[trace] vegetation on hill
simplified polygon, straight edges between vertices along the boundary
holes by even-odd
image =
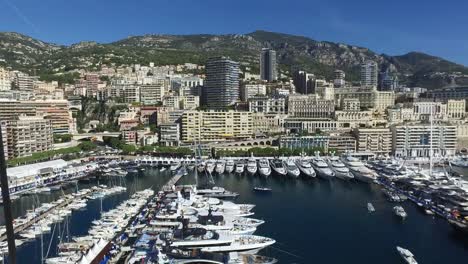
[[[152,35],[134,36],[111,43],[103,44],[92,42],[84,42],[69,46],[60,46],[44,42],[16,33],[0,33],[0,63],[10,68],[40,75],[42,80],[56,80],[63,83],[71,83],[76,74],[69,72],[76,69],[98,70],[103,65],[129,65],[135,63],[146,65],[153,62],[157,65],[192,63],[204,64],[207,58],[221,55],[228,56],[242,63],[243,68],[249,67],[251,72],[258,72],[258,65],[260,50],[265,47],[270,47],[277,51],[278,60],[282,73],[291,72],[291,67],[297,67],[326,78],[331,79],[336,68],[346,71],[348,81],[355,81],[359,79],[359,66],[362,61],[369,60],[374,60],[380,64],[381,68],[388,69],[410,85],[436,88],[447,84],[453,81],[446,76],[456,72],[468,75],[468,68],[464,66],[436,57],[421,53],[413,52],[400,56],[392,56],[377,54],[366,48],[337,43],[322,41],[317,41],[306,37],[263,31],[256,31],[245,35]],[[460,78],[462,84],[468,83],[465,79]],[[455,82],[459,82],[458,77]]]

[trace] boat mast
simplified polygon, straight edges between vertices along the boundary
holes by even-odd
[[[433,110],[434,104],[431,104],[430,122],[430,149],[429,153],[430,163],[430,175],[432,178],[433,160],[433,114],[434,108]]]

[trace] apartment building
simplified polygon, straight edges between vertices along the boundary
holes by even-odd
[[[180,142],[180,124],[176,123],[167,123],[159,125],[159,143],[165,146],[178,146]]]
[[[33,153],[47,151],[53,149],[53,131],[51,121],[47,120],[42,117],[23,116],[19,116],[16,120],[2,121],[6,132],[6,143],[4,140],[4,145],[6,147],[9,159],[19,157],[31,156]]]
[[[286,112],[286,99],[283,97],[277,97],[259,96],[255,96],[250,98],[249,99],[248,101],[249,105],[249,110],[250,112],[270,114],[285,114]]]
[[[359,100],[361,108],[371,108],[380,111],[384,111],[395,104],[396,94],[392,91],[379,91],[374,87],[348,87],[348,88],[335,89],[335,101],[337,105],[343,105],[343,101],[346,99],[355,99]]]
[[[166,91],[165,86],[166,81],[163,79],[157,79],[152,82],[152,83],[140,85],[140,102],[144,104],[145,105],[153,105],[158,103],[162,101],[164,96],[166,95]]]
[[[266,95],[267,91],[266,85],[262,84],[244,84],[241,88],[241,94],[240,92],[241,98],[241,100],[244,102],[248,101],[249,99],[253,97],[262,95]]]
[[[45,100],[25,101],[21,101],[5,99],[0,99],[0,120],[12,120],[19,116],[41,116],[51,121],[53,132],[57,134],[74,133],[75,121],[72,116],[67,100]]]
[[[252,137],[253,131],[252,113],[248,112],[230,111],[187,111],[182,114],[182,124],[181,128],[182,132],[182,141],[189,143],[196,142],[213,142],[248,138]]]
[[[400,157],[410,157],[414,158],[419,157],[429,157],[431,145],[432,145],[433,153],[434,156],[452,156],[455,154],[457,145],[457,127],[449,125],[433,125],[431,134],[431,126],[428,124],[408,124],[404,125],[392,126],[393,148],[394,155]]]
[[[357,141],[357,151],[362,152],[367,152],[369,151],[378,154],[387,155],[392,152],[392,131],[388,128],[358,128],[354,130]]]
[[[10,72],[4,68],[2,67],[0,67],[0,91],[6,91],[11,89]]]
[[[311,94],[309,95],[290,95],[288,101],[288,114],[293,117],[300,118],[333,118],[335,109],[335,104],[333,100],[328,100],[319,98],[316,94]]]

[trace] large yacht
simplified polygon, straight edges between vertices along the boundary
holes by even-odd
[[[298,178],[300,174],[300,170],[299,169],[296,165],[292,159],[289,159],[284,162],[284,166],[286,167],[288,176],[295,178]]]
[[[270,161],[271,168],[278,174],[283,176],[287,174],[287,171],[284,165],[282,160],[278,159],[274,159]]]
[[[417,264],[417,261],[415,259],[413,254],[407,249],[398,246],[396,247],[398,252],[405,261],[409,264]]]
[[[268,160],[264,158],[261,158],[258,164],[258,170],[260,175],[265,177],[269,177],[271,173],[271,169]]]
[[[244,172],[244,170],[245,166],[244,161],[240,160],[236,162],[235,167],[235,173],[238,174],[243,174]]]
[[[204,172],[205,170],[206,165],[204,161],[200,161],[197,166],[197,169],[199,173]]]
[[[266,237],[251,235],[243,235],[239,236],[234,236],[234,241],[230,245],[220,246],[203,247],[201,250],[203,252],[215,253],[238,252],[244,252],[252,254],[255,254],[262,249],[275,243],[275,240]]]
[[[215,166],[215,162],[212,160],[208,160],[206,163],[206,171],[211,174],[214,170]]]
[[[310,160],[303,158],[296,160],[296,164],[300,171],[306,176],[311,178],[315,178],[316,177],[316,173],[310,163]]]
[[[247,163],[247,171],[249,175],[254,175],[257,171],[257,163],[255,158],[251,157],[251,159],[250,157]]]
[[[450,165],[452,170],[460,175],[468,177],[468,156],[459,156],[450,161]]]
[[[368,168],[358,159],[349,155],[346,155],[341,158],[342,162],[348,167],[350,171],[356,179],[357,179],[364,182],[374,182],[377,178],[374,172]]]
[[[234,171],[235,165],[234,161],[232,159],[228,159],[226,162],[225,168],[225,172],[230,173],[232,173]]]
[[[335,174],[336,177],[342,179],[347,180],[352,179],[355,177],[353,175],[347,167],[342,163],[338,157],[334,156],[327,158],[327,161],[330,167]]]
[[[331,179],[335,177],[335,173],[332,171],[328,165],[324,160],[324,159],[318,156],[313,158],[312,159],[311,164],[315,170],[318,176],[324,179],[328,179],[327,180]]]
[[[217,174],[223,174],[225,170],[225,168],[226,162],[223,160],[221,159],[217,161],[216,164],[215,170]]]

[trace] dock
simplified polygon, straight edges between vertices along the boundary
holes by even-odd
[[[23,231],[29,228],[41,220],[47,217],[53,212],[57,210],[65,208],[67,206],[75,200],[75,199],[85,197],[83,196],[87,195],[91,193],[87,193],[79,196],[75,196],[73,199],[67,199],[61,203],[53,207],[52,207],[38,216],[24,224],[14,227],[14,232],[15,236],[22,232]],[[0,237],[0,242],[6,241],[7,237],[6,233],[1,236]]]
[[[174,186],[184,175],[178,171],[178,173],[177,173],[162,187],[162,191],[167,192],[172,191],[172,186]]]

